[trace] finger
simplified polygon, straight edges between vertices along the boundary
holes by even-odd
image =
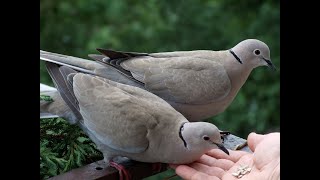
[[[196,170],[205,174],[207,174],[211,176],[215,176],[219,178],[220,179],[221,179],[225,172],[224,170],[218,167],[211,167],[203,164],[197,163],[194,163],[190,164],[190,166],[191,167]]]
[[[213,177],[215,176],[210,177],[209,175],[203,173],[196,170],[191,167],[184,165],[178,165],[176,169],[176,174],[180,176],[182,179],[189,180],[202,180],[204,179],[221,180],[217,177]]]
[[[225,173],[223,177],[222,178],[222,179],[227,180],[236,180],[240,179],[234,176],[229,172],[227,173]],[[247,179],[247,178],[246,177],[246,179]]]
[[[255,151],[255,150],[257,146],[265,137],[265,135],[263,135],[257,134],[253,132],[254,133],[251,133],[249,134],[247,140],[248,138],[248,144],[249,148],[253,151]]]
[[[229,150],[229,155],[225,154],[225,153],[218,149],[213,149],[209,151],[206,154],[213,157],[217,159],[227,159],[235,163],[236,162],[243,156],[250,153],[247,152],[241,151],[235,151]]]
[[[196,161],[203,164],[204,164],[208,166],[214,167],[218,167],[222,169],[227,171],[228,170],[234,165],[234,162],[230,161],[232,160],[224,159],[217,159],[212,157],[205,154],[201,156],[199,160]]]

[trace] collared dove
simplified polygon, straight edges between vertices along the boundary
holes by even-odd
[[[156,162],[180,164],[189,163],[196,160],[207,151],[214,148],[218,148],[228,154],[228,150],[222,145],[222,139],[219,130],[215,125],[205,122],[190,122],[165,101],[157,96],[140,88],[122,84],[103,78],[96,76],[77,72],[68,67],[46,62],[48,71],[54,82],[64,101],[68,101],[67,105],[74,113],[78,118],[79,126],[84,130],[97,146],[99,150],[103,153],[105,162],[107,163],[117,156],[123,156],[137,161],[146,162]]]
[[[96,61],[96,62],[64,55],[40,51],[40,59],[73,68],[84,73],[92,74],[118,82],[142,88],[157,95],[165,100],[190,121],[200,121],[218,114],[224,111],[231,103],[253,69],[259,66],[268,66],[275,71],[275,67],[270,60],[270,52],[268,47],[264,42],[254,39],[248,39],[242,41],[232,48],[228,50],[215,51],[207,50],[183,51],[172,52],[150,53],[122,52],[102,49],[97,50],[104,55],[88,55]]]

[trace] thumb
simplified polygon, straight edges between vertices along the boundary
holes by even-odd
[[[265,137],[265,135],[257,134],[253,132],[249,134],[248,137],[248,145],[250,149],[254,152],[256,147],[257,147],[257,146]]]

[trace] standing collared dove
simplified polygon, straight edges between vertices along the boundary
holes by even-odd
[[[254,39],[247,39],[239,43],[231,49],[218,51],[204,50],[151,53],[122,52],[102,49],[97,50],[105,55],[88,55],[92,58],[96,60],[96,62],[86,60],[78,58],[40,51],[40,59],[62,65],[65,65],[84,73],[92,74],[118,82],[142,88],[157,95],[165,100],[190,121],[199,121],[216,115],[224,111],[231,103],[253,69],[259,66],[268,66],[275,71],[275,67],[270,60],[270,52],[268,47],[264,42]]]
[[[218,148],[228,154],[228,150],[222,145],[222,139],[218,129],[214,124],[203,122],[190,122],[165,101],[157,96],[140,88],[122,84],[103,78],[97,76],[80,73],[65,66],[61,66],[47,62],[47,69],[64,101],[68,101],[68,106],[78,118],[79,125],[95,143],[104,156],[104,159],[107,163],[117,156],[124,156],[137,161],[146,162],[156,162],[180,164],[189,163],[196,160],[207,151],[214,148]]]

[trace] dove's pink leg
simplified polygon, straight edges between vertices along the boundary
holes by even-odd
[[[153,163],[152,166],[152,171],[159,172],[161,171],[162,165],[161,163]]]
[[[113,167],[118,170],[119,174],[119,179],[122,180],[129,180],[131,179],[131,175],[130,174],[125,168],[125,167],[111,160],[112,161],[109,161],[111,167]]]

